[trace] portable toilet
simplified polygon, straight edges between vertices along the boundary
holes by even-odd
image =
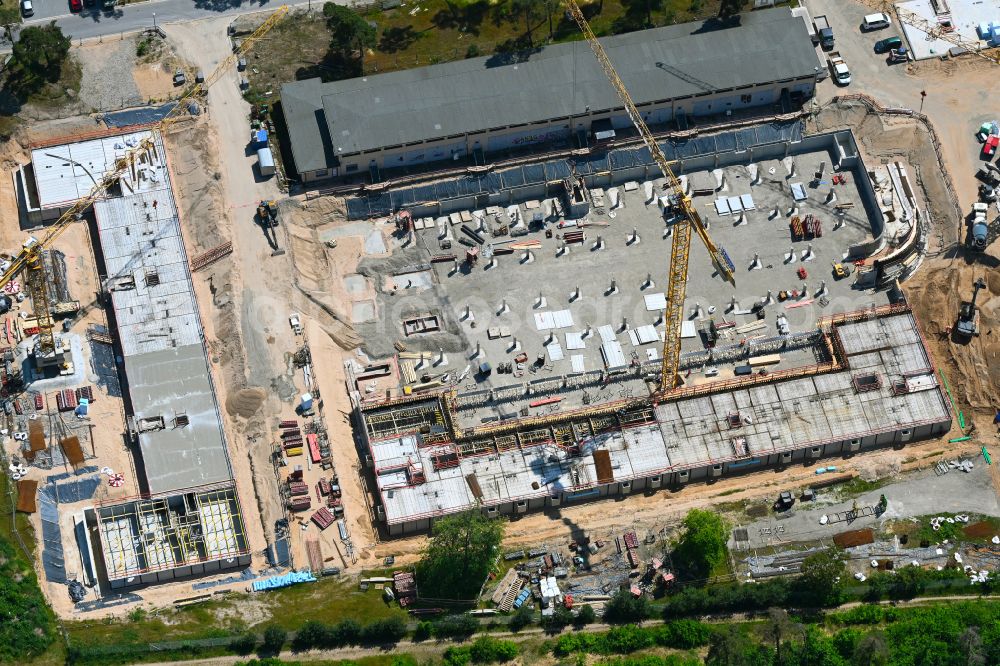
[[[273,155],[271,149],[265,146],[257,150],[258,164],[261,176],[265,177],[274,175],[275,171],[275,167]]]

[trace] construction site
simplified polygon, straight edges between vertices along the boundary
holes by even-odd
[[[440,197],[430,206],[413,205],[394,217],[399,248],[388,261],[362,261],[359,273],[390,283],[375,303],[370,322],[355,324],[371,357],[381,358],[396,345],[394,362],[364,369],[352,378],[382,504],[378,510],[393,535],[424,530],[432,517],[482,504],[489,513],[513,514],[593,497],[636,492],[923,438],[948,431],[952,417],[913,317],[900,297],[891,302],[886,287],[919,265],[920,228],[926,219],[903,164],[892,163],[868,173],[849,132],[803,137],[798,122],[745,129],[666,146],[680,176],[714,239],[735,265],[735,288],[716,276],[704,248],[693,250],[681,331],[680,386],[659,391],[667,309],[663,270],[652,270],[668,250],[678,215],[650,165],[636,164],[636,150],[613,150],[601,159],[630,166],[609,172],[586,161],[544,163],[539,170],[574,169],[563,182],[553,179],[487,194],[500,205],[457,211],[459,203]],[[399,369],[400,394],[375,390],[375,377]],[[468,179],[434,184],[435,193],[470,187]],[[493,176],[494,182],[512,178],[505,170]],[[404,190],[389,197],[420,197]]]
[[[636,35],[558,46],[549,57],[497,66],[480,59],[332,84],[296,82],[285,121],[317,122],[282,133],[243,100],[238,60],[270,26],[266,14],[246,33],[202,49],[206,34],[167,28],[173,48],[207,73],[203,87],[153,117],[112,114],[28,139],[5,162],[2,287],[8,308],[2,319],[6,466],[39,538],[37,569],[58,614],[96,617],[128,604],[190,604],[220,591],[262,591],[289,584],[288,571],[314,579],[416,561],[435,518],[473,508],[510,519],[503,544],[528,566],[565,578],[567,542],[594,544],[562,591],[604,596],[644,562],[653,572],[638,587],[669,583],[668,538],[686,509],[731,500],[751,504],[784,489],[861,476],[898,481],[900,496],[923,492],[902,477],[995,444],[987,427],[1000,381],[992,330],[1000,285],[989,268],[994,248],[955,258],[972,220],[961,220],[976,194],[974,132],[982,120],[930,97],[928,113],[963,121],[936,131],[927,116],[862,94],[833,96],[802,15],[780,8],[752,13],[741,33],[760,64],[774,60],[769,40],[780,38],[797,60],[772,70],[750,63],[719,80],[716,60],[672,60],[672,40],[695,46],[712,37],[675,26],[656,31],[658,65],[652,75]],[[384,91],[412,89],[434,73],[470,86],[483,68],[514,91],[541,72],[585,59],[587,90],[565,115],[548,117],[541,102],[473,122],[424,90],[418,112]],[[739,574],[769,575],[798,559],[756,559],[777,525],[764,516],[732,533]],[[918,75],[945,88],[963,75],[989,79],[991,63],[981,59],[895,70],[884,85],[894,95]],[[804,541],[826,540],[852,509],[831,495],[819,500],[832,526],[814,516],[780,523]],[[979,462],[928,487],[955,500],[940,509],[966,515],[961,480],[974,478],[980,505],[995,481]],[[282,140],[297,161],[306,145],[311,175],[263,174],[259,144]],[[932,548],[919,556],[875,541],[855,545],[859,574],[872,557],[948,559]],[[364,94],[380,127],[401,127],[404,141],[367,127],[346,96]],[[486,591],[508,611],[527,589],[515,576]],[[907,515],[908,505],[891,494],[887,505],[852,528]],[[340,158],[311,141],[337,123],[336,146],[364,147]],[[484,92],[461,103],[489,114],[497,99]],[[678,87],[664,96],[662,75]]]

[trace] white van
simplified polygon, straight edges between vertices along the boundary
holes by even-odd
[[[874,13],[864,17],[861,27],[862,31],[866,32],[885,28],[891,26],[891,18],[885,13]]]
[[[32,17],[34,12],[33,9],[32,0],[21,0],[21,12],[24,17]]]

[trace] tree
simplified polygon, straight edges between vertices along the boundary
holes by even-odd
[[[504,523],[500,520],[487,518],[477,509],[443,517],[434,523],[432,535],[421,560],[417,566],[417,581],[422,598],[432,598],[467,599],[475,596],[495,561],[504,532]]]
[[[986,666],[987,662],[987,658],[983,640],[977,627],[972,626],[965,629],[958,639],[959,647],[964,659],[965,666]]]
[[[925,583],[923,571],[920,567],[909,565],[901,568],[896,571],[889,586],[889,592],[892,598],[897,599],[910,599],[916,597],[924,591],[925,587]]]
[[[870,632],[860,639],[856,647],[852,656],[851,661],[854,666],[887,666],[889,659],[889,650],[885,640],[884,635],[879,632]]]
[[[70,41],[53,22],[46,26],[32,26],[22,30],[12,49],[13,56],[10,69],[16,89],[22,93],[29,93],[38,90],[46,83],[54,83],[59,80],[63,65],[69,53]]]
[[[337,647],[349,645],[355,645],[359,643],[361,638],[362,630],[360,623],[352,618],[345,618],[334,625],[330,633],[330,644]]]
[[[376,42],[376,30],[355,11],[347,7],[330,2],[326,2],[323,7],[323,13],[327,20],[327,27],[332,37],[330,46],[331,50],[339,53],[345,60],[349,60],[352,52],[358,51],[358,61],[363,74],[363,66],[365,49],[373,47]]]
[[[271,625],[265,629],[263,636],[263,641],[260,647],[260,653],[263,655],[276,655],[280,653],[287,639],[287,631],[279,626]]]
[[[360,643],[366,645],[395,644],[399,642],[406,634],[406,623],[398,616],[393,616],[372,621],[362,629],[359,638]]]
[[[713,634],[709,644],[709,648],[704,662],[706,666],[761,666],[772,663],[765,647],[754,644],[736,625],[727,625]]]
[[[517,632],[529,625],[534,621],[534,612],[532,608],[526,604],[522,604],[514,613],[508,624],[512,632]]]
[[[586,625],[594,623],[596,620],[596,613],[590,604],[585,604],[580,606],[574,619],[573,624],[578,627],[582,627]]]
[[[413,634],[413,642],[419,642],[424,641],[430,638],[433,632],[433,624],[430,622],[425,620],[419,622],[415,628]]]
[[[558,633],[571,623],[574,618],[571,611],[560,605],[553,609],[553,613],[542,618],[543,627],[549,632],[554,633]]]
[[[790,631],[792,627],[792,623],[786,611],[780,608],[773,607],[768,609],[768,623],[765,627],[765,635],[773,641],[776,658],[776,663],[781,664],[781,647],[782,641]]]
[[[297,652],[305,651],[316,648],[327,647],[330,640],[331,634],[330,628],[326,625],[320,622],[313,620],[309,620],[304,623],[295,634],[292,640],[291,645],[292,649]]]
[[[822,606],[830,606],[838,604],[842,598],[842,589],[839,581],[845,572],[843,557],[840,551],[834,548],[830,548],[811,555],[804,560],[801,567],[800,586],[797,585],[799,601],[807,605]]]
[[[257,635],[251,632],[247,632],[238,636],[231,641],[229,645],[229,650],[240,655],[246,655],[251,653],[257,648]]]
[[[746,7],[748,3],[748,0],[721,0],[719,12],[719,18],[728,18],[742,12]]]
[[[648,617],[649,608],[648,601],[644,596],[636,597],[626,590],[619,590],[606,604],[604,610],[604,619],[610,624],[640,623]]]
[[[537,0],[511,0],[511,5],[515,14],[519,13],[525,22],[525,33],[529,46],[533,46],[533,22],[537,17],[537,11],[538,7]]]
[[[466,638],[474,634],[479,627],[479,622],[475,617],[466,614],[448,616],[442,619],[435,624],[434,631],[435,635],[440,638],[448,638],[448,637],[460,639]]]
[[[517,657],[518,653],[517,645],[511,641],[497,639],[491,636],[485,635],[476,639],[469,647],[469,656],[472,662],[478,664],[501,663],[511,661]]]
[[[685,572],[688,577],[696,579],[706,579],[713,569],[725,561],[727,549],[727,526],[719,515],[710,511],[694,509],[688,513],[683,522],[684,532],[674,550],[674,561],[677,567]]]

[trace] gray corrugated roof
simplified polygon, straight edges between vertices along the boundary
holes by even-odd
[[[329,166],[315,117],[322,107],[335,154],[362,152],[383,147],[574,115],[622,107],[585,41],[548,47],[523,57],[520,62],[505,62],[496,57],[470,59],[445,64],[323,84],[315,79],[283,85],[282,102],[290,132],[297,169],[307,171]],[[820,64],[802,19],[781,8],[744,14],[738,26],[710,29],[701,23],[682,24],[601,39],[602,43],[637,105],[703,93],[706,87],[713,91],[799,78],[813,74]]]

